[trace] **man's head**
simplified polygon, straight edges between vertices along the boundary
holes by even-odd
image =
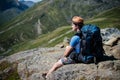
[[[84,23],[84,22],[83,18],[82,18],[78,16],[74,16],[72,19],[72,28],[75,27],[79,29],[81,29]],[[74,31],[75,31],[75,30],[74,29]]]

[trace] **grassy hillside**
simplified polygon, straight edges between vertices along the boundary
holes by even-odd
[[[42,35],[43,36],[42,34],[46,35],[50,33],[54,30],[58,28],[58,27],[65,26],[70,24],[71,17],[74,15],[79,15],[86,19],[88,19],[92,17],[92,16],[116,6],[119,6],[120,1],[118,0],[109,0],[111,1],[105,0],[85,0],[43,0],[43,1],[37,4],[33,7],[27,10],[22,14],[14,19],[8,23],[4,24],[5,25],[0,26],[0,53],[2,53],[8,51],[8,52],[11,51],[11,47],[18,45],[23,45],[28,43],[29,45],[29,41],[30,41],[37,38],[39,36],[41,36],[43,39]],[[92,23],[95,23],[93,22],[95,21],[91,22]],[[49,41],[51,39],[50,37]],[[39,42],[38,46],[40,44]],[[51,45],[53,45],[52,42]],[[42,45],[41,43],[40,47]],[[28,49],[28,47],[25,48]],[[46,46],[48,45],[43,45]],[[35,46],[34,44],[33,46]],[[38,33],[39,32],[41,33]],[[59,42],[59,39],[58,40]]]
[[[52,32],[45,34],[44,34],[33,40],[26,41],[22,43],[12,46],[11,50],[8,55],[12,54],[19,51],[26,50],[39,47],[52,47],[58,44],[63,42],[63,40],[65,37],[69,37],[70,38],[73,34],[74,36],[74,32],[71,31],[71,26],[69,25],[70,26],[65,26],[58,28]],[[112,27],[115,27],[120,28],[120,22],[119,24],[120,20],[120,14],[119,16],[120,11],[120,8],[115,8],[111,9],[102,13],[101,13],[97,15],[91,19],[85,21],[85,24],[95,24],[101,28],[110,27],[108,26]]]
[[[67,37],[71,37],[73,34],[74,33],[70,31],[71,27],[69,26],[64,26],[62,27],[57,29],[52,32],[45,34],[44,34],[41,36],[33,40],[26,41],[24,42],[13,46],[12,49],[9,54],[6,55],[9,55],[19,51],[30,49],[40,47],[50,47],[54,46],[59,43],[63,42],[64,37],[69,36]]]
[[[116,8],[114,8],[101,13],[100,14],[95,16],[91,19],[87,21],[86,22],[86,23],[90,23],[95,24],[101,27],[101,28],[108,27],[115,27],[119,29],[120,29],[120,14],[119,16],[120,11],[120,7]]]

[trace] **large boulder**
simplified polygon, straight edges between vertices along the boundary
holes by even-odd
[[[112,50],[113,56],[118,59],[120,59],[120,44],[118,45],[113,47]]]
[[[77,64],[67,65],[54,72],[49,78],[48,80],[119,80],[120,78],[120,65],[119,67],[120,63],[120,60],[116,61],[108,61],[102,62],[97,65],[93,64]]]
[[[108,40],[108,41],[103,44],[110,46],[113,46],[120,43],[117,42],[120,40],[120,37],[115,37]]]
[[[101,35],[104,43],[108,41],[112,38],[116,37],[120,37],[120,30],[116,28],[104,28],[106,29],[101,29]]]
[[[111,39],[105,43],[104,42],[104,46],[103,46],[106,53],[106,54],[110,56],[110,55],[115,57],[116,59],[120,59],[120,45],[119,41],[120,43],[120,38],[113,38]]]
[[[106,55],[104,61],[102,61],[97,64],[92,63],[90,64],[82,64],[84,63],[74,64],[66,65],[60,68],[54,72],[50,75],[49,76],[47,80],[120,80],[120,40],[111,40],[113,38],[109,38],[109,42],[111,39],[110,45],[112,42],[112,45],[113,46],[104,44],[104,48]],[[51,47],[53,48],[37,48],[21,52],[14,54],[5,58],[1,60],[0,61],[1,64],[4,60],[5,61],[12,63],[17,63],[17,71],[21,79],[22,80],[46,80],[42,77],[42,73],[43,73],[47,72],[60,57],[61,56],[63,55],[65,48],[55,47]],[[1,72],[0,70],[0,74],[3,75],[4,75],[4,72],[8,72],[12,69],[7,68]],[[104,42],[108,43],[107,41]]]
[[[64,48],[52,47],[54,48],[39,48],[22,52],[20,52],[16,54],[10,56],[4,59],[3,61],[6,60],[12,63],[16,62],[17,64],[18,62],[18,68],[17,66],[18,73],[21,79],[24,80],[46,80],[42,77],[42,73],[47,72],[52,66],[59,58],[63,53],[64,52]],[[82,64],[84,63],[74,64],[66,65],[60,68],[56,71],[51,74],[48,78],[47,80],[119,80],[120,78],[120,60],[107,60],[105,61],[100,62],[97,64],[92,63],[90,64]]]

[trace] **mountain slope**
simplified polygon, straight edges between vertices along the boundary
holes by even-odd
[[[20,42],[24,42],[22,44],[29,41],[30,39],[34,39],[38,37],[40,35],[49,33],[57,28],[63,26],[68,25],[70,24],[70,20],[73,15],[79,15],[86,19],[90,18],[94,15],[99,13],[99,12],[107,10],[112,8],[113,7],[119,6],[120,2],[119,0],[113,1],[115,0],[106,1],[108,0],[99,0],[101,1],[95,0],[90,0],[92,1],[86,0],[43,0],[43,1],[37,4],[33,7],[29,9],[19,16],[13,20],[8,23],[1,26],[0,27],[0,50],[1,54],[3,52],[9,51],[9,48],[16,44],[21,44]]]
[[[109,10],[103,12],[98,15],[94,16],[94,17],[87,21],[86,22],[86,23],[90,23],[95,24],[101,27],[101,28],[108,27],[115,27],[119,29],[120,29],[120,22],[119,24],[120,20],[120,14],[119,16],[120,11],[120,7],[116,8],[113,8]]]
[[[1,17],[0,22],[0,26],[4,24],[5,23],[6,23],[11,20],[15,17],[17,16],[24,11],[34,4],[33,2],[29,1],[19,2],[21,1],[15,0],[0,0],[0,19]]]
[[[17,52],[20,51],[26,50],[38,47],[52,47],[58,44],[63,42],[64,38],[67,37],[69,38],[75,33],[71,31],[71,26],[69,25],[70,26],[65,26],[58,28],[55,30],[49,33],[45,34],[44,34],[33,40],[26,41],[15,45],[13,46],[12,47],[8,53],[10,54],[6,54],[4,55],[9,55]],[[97,15],[91,19],[85,21],[85,24],[95,24],[101,28],[110,27],[108,26],[112,27],[115,27],[120,28],[120,22],[119,24],[120,20],[119,16],[120,10],[120,8],[114,8],[112,9],[111,9],[102,13],[101,13]],[[108,14],[110,15],[107,15]]]
[[[35,3],[31,1],[19,1],[22,3],[28,6],[28,7],[32,7]]]

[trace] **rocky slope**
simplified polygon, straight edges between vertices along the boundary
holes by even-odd
[[[56,71],[50,75],[48,79],[46,80],[120,80],[120,36],[117,34],[115,35],[116,31],[117,32],[117,29],[108,28],[101,31],[104,36],[102,36],[105,41],[104,42],[104,48],[107,56],[105,56],[105,60],[97,64],[91,63],[93,64],[84,64],[82,63],[78,64],[74,64],[66,65]],[[53,47],[49,48],[37,48],[21,52],[15,54],[7,57],[1,60],[0,59],[0,63],[7,61],[8,63],[12,63],[17,64],[17,72],[19,75],[20,79],[25,80],[44,80],[43,76],[42,78],[42,73],[43,73],[49,70],[52,66],[59,58],[63,53],[65,49],[65,48],[56,47]],[[8,67],[3,70],[0,71],[0,75],[3,75],[4,73],[4,76],[0,76],[0,79],[2,79],[6,76],[8,76],[7,74],[11,72],[15,65],[12,67]],[[106,39],[104,38],[105,36],[107,37],[111,36],[111,38]],[[120,32],[119,30],[118,33]],[[114,33],[114,36],[111,35],[113,35]],[[114,41],[113,39],[114,37]],[[108,34],[105,34],[106,33]]]

